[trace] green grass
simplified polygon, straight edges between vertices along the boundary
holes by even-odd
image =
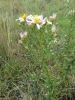
[[[5,0],[0,0],[0,100],[74,100],[75,90],[75,15],[68,15],[68,11],[75,9],[74,4],[75,6],[75,1],[71,0],[68,2],[65,0],[18,0],[10,0],[9,2]],[[56,26],[57,30],[57,34],[56,39],[57,37],[57,43],[54,43],[54,37],[51,33],[51,26],[45,26],[43,27],[39,30],[35,27],[30,28],[26,26],[25,28],[28,33],[28,37],[23,40],[23,44],[18,44],[18,40],[20,40],[20,38],[19,33],[24,30],[18,25],[18,24],[15,20],[20,16],[24,13],[31,14],[41,14],[45,17],[46,16],[48,17],[54,13],[56,13],[57,17],[54,23]]]

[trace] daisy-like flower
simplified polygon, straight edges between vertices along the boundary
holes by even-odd
[[[51,15],[50,18],[51,21],[55,20],[57,15],[55,14],[57,13],[53,13],[52,17]]]
[[[30,15],[26,17],[26,21],[29,26],[36,25],[36,26],[39,31],[40,29],[43,25],[47,23],[49,25],[53,23],[49,21],[48,20],[46,16],[43,20],[43,15],[36,15],[32,16],[34,15]]]
[[[37,16],[39,15],[34,15],[34,25],[35,23],[39,31],[42,26],[43,20],[43,16],[41,15]]]
[[[27,16],[26,14],[23,14],[21,18],[20,16],[17,20],[16,18],[16,21],[25,22],[25,20]]]
[[[34,21],[38,29],[38,30],[45,24],[51,25],[53,23],[47,20],[49,19],[46,17],[43,19],[43,15],[38,15],[40,16],[34,16]]]
[[[21,31],[20,35],[21,39],[23,39],[27,37],[27,32],[23,32],[23,34]]]
[[[36,15],[32,16],[34,15],[29,15],[28,17],[27,15],[26,22],[28,25],[29,26],[36,25],[39,31],[40,27],[43,27],[41,25],[43,18],[40,14],[40,16]]]
[[[41,24],[41,20],[39,19],[43,19],[43,16],[34,15],[34,23],[37,24]]]

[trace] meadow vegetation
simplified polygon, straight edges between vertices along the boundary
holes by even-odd
[[[75,0],[0,0],[0,100],[75,100]],[[54,13],[56,13],[56,18],[53,22],[52,20],[53,25],[55,25],[56,29],[54,35],[51,30],[52,29],[52,25],[45,25],[38,30],[37,27],[32,26],[32,27],[27,26],[29,25],[22,25],[18,22],[16,22],[16,18],[17,19],[24,14],[24,13],[28,15],[32,14],[33,15],[42,15],[50,20],[49,17]],[[26,37],[21,40],[20,33],[26,31],[27,33]]]

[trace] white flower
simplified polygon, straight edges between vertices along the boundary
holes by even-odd
[[[52,25],[52,22],[48,21],[48,18],[46,16],[43,20],[43,15],[38,15],[40,16],[36,16],[34,21],[38,29],[38,30],[45,24]]]
[[[28,25],[29,26],[36,25],[37,29],[40,30],[40,29],[43,25],[47,23],[48,25],[53,23],[49,21],[48,20],[46,16],[43,20],[43,15],[36,15],[32,16],[34,15],[30,15],[26,17],[26,22]]]
[[[34,23],[35,23],[38,30],[40,30],[40,29],[43,25],[43,15],[38,15],[40,16],[36,15],[34,17]]]
[[[23,34],[21,31],[20,35],[21,39],[23,39],[27,37],[27,32],[23,32]]]
[[[27,15],[25,14],[22,15],[22,16],[15,20],[17,21],[24,22],[26,19]]]
[[[53,14],[54,15],[50,16],[50,20],[55,20],[57,15],[55,14],[57,13],[53,13]]]
[[[38,30],[43,26],[41,25],[43,20],[43,16],[41,15],[37,16],[39,15],[36,15],[32,16],[34,15],[29,15],[28,17],[27,15],[26,22],[28,25],[28,26],[37,25],[35,26],[39,29]]]

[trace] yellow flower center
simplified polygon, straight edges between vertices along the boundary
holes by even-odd
[[[22,17],[23,18],[25,19],[27,16],[26,14],[23,14]]]
[[[38,18],[38,15],[34,15],[34,22],[38,24],[40,24],[40,22]]]

